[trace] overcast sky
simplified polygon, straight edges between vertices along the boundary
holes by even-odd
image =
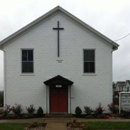
[[[106,36],[114,41],[123,37],[130,33],[130,0],[0,0],[0,41],[24,26],[36,19],[50,10],[55,7],[59,5],[68,11],[100,32]],[[121,81],[129,79],[130,81],[130,35],[127,36],[127,37],[121,40],[117,41],[117,42],[120,46],[118,50],[114,52],[113,53],[113,81],[117,82],[115,81],[121,80]],[[0,51],[0,89],[3,89],[3,53],[4,52]]]

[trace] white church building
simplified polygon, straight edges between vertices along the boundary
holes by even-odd
[[[47,13],[0,42],[0,48],[4,53],[4,91],[5,93],[4,104],[13,105],[16,103],[21,104],[24,112],[26,111],[26,107],[33,104],[35,108],[42,107],[46,114],[55,113],[75,113],[75,109],[78,105],[83,111],[85,106],[89,106],[93,108],[97,107],[100,102],[104,108],[108,111],[107,105],[112,102],[112,55],[113,51],[118,49],[118,44],[111,40],[88,25],[79,19],[62,8],[58,6]]]

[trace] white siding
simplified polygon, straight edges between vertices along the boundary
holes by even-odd
[[[65,77],[69,77],[74,83],[71,89],[72,96],[71,103],[72,113],[74,113],[76,106],[80,106],[83,110],[85,105],[92,107],[93,109],[98,106],[98,103],[102,103],[106,110],[108,107],[106,106],[112,102],[112,46],[108,45],[84,29],[75,24],[71,21],[63,16],[58,14],[41,24],[24,35],[20,37],[4,47],[5,55],[5,79],[6,77],[5,85],[6,89],[5,94],[6,100],[5,104],[13,105],[16,103],[22,104],[23,108],[32,104],[37,108],[40,106],[44,109],[45,113],[48,111],[46,105],[46,90],[46,86],[42,83],[50,77],[57,76],[55,75],[60,75]],[[21,74],[21,48],[34,48],[34,74],[30,75],[25,75]],[[83,49],[95,49],[96,61],[96,73],[91,75],[83,74]],[[64,27],[64,31],[60,31],[60,58],[57,58],[57,31],[53,31],[53,27],[57,27],[57,23],[58,19],[60,22],[60,27]],[[58,60],[63,60],[62,63],[58,63],[57,59]]]

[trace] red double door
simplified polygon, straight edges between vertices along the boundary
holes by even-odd
[[[53,113],[67,113],[68,111],[68,88],[50,88],[50,112]]]

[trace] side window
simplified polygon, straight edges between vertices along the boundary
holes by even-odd
[[[34,72],[33,61],[33,50],[22,50],[22,73],[33,73]]]
[[[95,50],[84,50],[84,73],[95,73]]]

